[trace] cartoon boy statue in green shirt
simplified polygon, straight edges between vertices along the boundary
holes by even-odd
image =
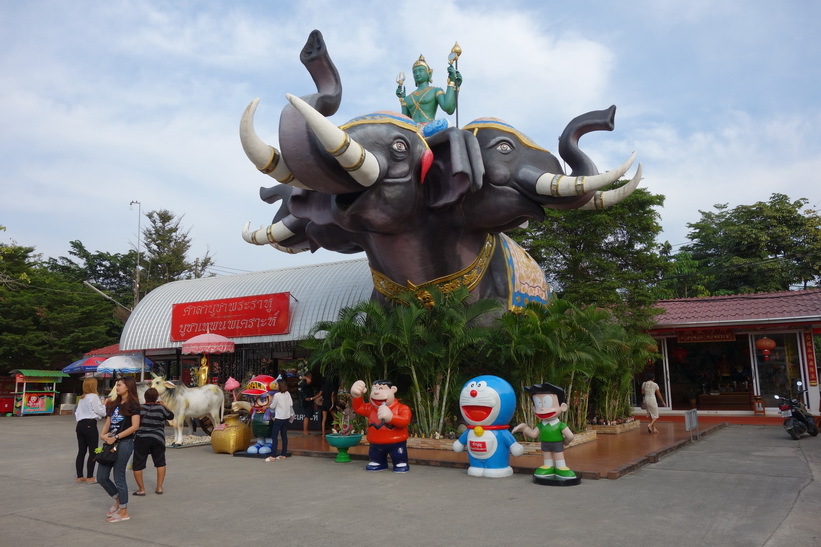
[[[572,432],[567,425],[559,420],[560,415],[568,409],[564,389],[548,383],[543,383],[525,387],[525,391],[531,396],[536,417],[540,420],[534,428],[522,423],[513,428],[512,433],[522,432],[527,437],[540,440],[545,463],[534,471],[534,481],[546,484],[577,484],[581,481],[572,470],[567,467],[564,458],[564,446],[570,443],[574,437]]]

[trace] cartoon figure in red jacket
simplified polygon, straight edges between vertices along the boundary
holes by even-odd
[[[369,455],[370,461],[366,468],[367,471],[380,471],[388,468],[388,455],[390,455],[394,472],[409,472],[406,442],[408,437],[408,427],[412,414],[410,408],[394,399],[397,388],[388,380],[376,380],[371,387],[370,403],[365,403],[362,396],[367,390],[365,382],[360,380],[354,383],[350,389],[353,410],[358,414],[368,418],[367,438],[370,444]]]

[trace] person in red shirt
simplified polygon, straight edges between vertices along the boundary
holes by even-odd
[[[350,389],[353,410],[358,414],[368,418],[367,438],[370,444],[369,454],[370,460],[366,468],[367,471],[380,471],[388,468],[388,455],[391,459],[394,472],[409,472],[406,442],[408,437],[408,428],[412,415],[410,408],[396,400],[395,395],[397,388],[388,380],[377,380],[373,382],[369,403],[364,402],[363,395],[367,390],[365,382],[360,380],[354,383]]]

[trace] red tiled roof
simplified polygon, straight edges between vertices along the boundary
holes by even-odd
[[[120,351],[119,344],[115,344],[101,348],[94,349],[84,354],[84,357],[109,357],[126,353],[127,352]]]
[[[658,302],[657,306],[664,309],[665,313],[657,317],[655,328],[661,328],[684,325],[704,325],[758,323],[775,322],[808,323],[812,322],[821,323],[821,289],[807,289],[809,290],[790,291],[696,298],[664,300]]]

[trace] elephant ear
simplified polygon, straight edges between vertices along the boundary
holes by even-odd
[[[426,139],[434,155],[433,163],[424,182],[424,186],[427,193],[429,208],[441,208],[451,205],[468,193],[478,191],[481,187],[484,174],[484,165],[481,158],[481,152],[478,142],[473,134],[456,128],[449,128]]]

